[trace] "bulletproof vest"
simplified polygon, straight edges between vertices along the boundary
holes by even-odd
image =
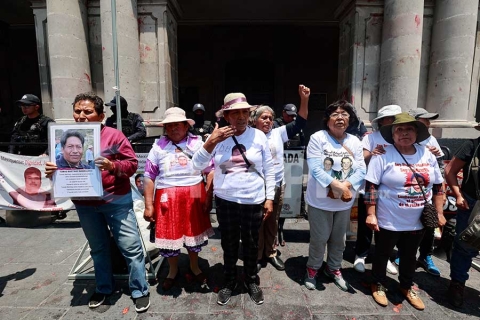
[[[199,135],[203,137],[206,134],[212,133],[211,132],[213,128],[211,124],[211,121],[205,120],[203,126],[201,127],[195,127],[192,129],[192,133],[196,135]]]
[[[133,113],[129,113],[126,118],[123,118],[121,119],[122,123],[122,131],[126,137],[128,137],[135,133],[135,114]],[[117,127],[117,122],[115,121],[114,120],[113,125],[116,129]]]
[[[19,154],[26,155],[38,155],[44,152],[48,148],[44,143],[48,142],[47,141],[48,131],[48,122],[53,121],[53,120],[46,116],[42,114],[39,118],[37,122],[33,123],[26,131],[21,130],[23,123],[27,120],[26,116],[22,117],[15,125],[12,135],[11,142],[40,142],[44,144],[37,146],[28,145],[24,146],[18,145],[14,147],[21,152]]]

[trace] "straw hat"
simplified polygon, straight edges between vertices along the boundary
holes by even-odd
[[[164,120],[159,123],[160,126],[164,126],[162,125],[169,123],[182,122],[187,121],[190,126],[193,126],[195,123],[195,121],[191,119],[186,118],[186,115],[184,110],[180,108],[176,107],[172,107],[167,109],[164,114]]]
[[[218,117],[222,117],[224,111],[228,110],[245,109],[249,109],[249,111],[253,111],[258,107],[256,106],[249,105],[245,96],[243,93],[230,93],[225,96],[224,100],[224,104],[220,110],[216,112],[216,116]]]
[[[379,120],[386,117],[394,116],[402,112],[401,107],[397,105],[388,105],[383,107],[378,111],[377,115],[378,116],[371,121],[372,128],[376,131],[378,130],[378,120]]]
[[[427,127],[421,122],[416,120],[412,116],[405,112],[395,115],[395,119],[392,124],[383,126],[380,128],[380,132],[383,138],[390,144],[394,144],[393,136],[392,131],[393,126],[401,124],[413,124],[417,129],[417,138],[415,142],[418,143],[423,141],[429,138],[430,134]]]

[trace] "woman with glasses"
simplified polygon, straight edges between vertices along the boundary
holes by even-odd
[[[366,171],[366,166],[364,161],[362,144],[358,138],[345,132],[347,128],[356,118],[352,105],[344,100],[340,100],[327,107],[323,121],[326,128],[315,133],[311,136],[307,149],[307,159],[309,170],[306,194],[306,201],[309,207],[310,239],[305,286],[312,291],[316,288],[316,279],[318,271],[322,266],[326,247],[328,248],[327,263],[324,273],[333,280],[337,287],[344,291],[348,291],[351,286],[344,280],[340,270],[344,252],[347,229],[349,225],[350,213],[357,191],[363,182]],[[327,157],[333,165],[325,169],[324,164]],[[333,169],[334,175],[327,172]],[[348,175],[342,174],[348,169]]]

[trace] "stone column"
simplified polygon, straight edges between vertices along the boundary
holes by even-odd
[[[417,106],[420,72],[424,2],[423,0],[414,1],[406,0],[384,0],[384,16],[382,37],[380,75],[379,108],[385,105],[392,104],[399,104],[404,111],[418,107]]]
[[[51,81],[52,87],[53,114],[57,122],[70,122],[73,120],[72,115],[72,103],[76,94],[92,90],[87,39],[88,37],[87,14],[85,0],[67,1],[47,0],[48,39]]]
[[[118,63],[120,83],[120,94],[127,100],[129,107],[129,111],[141,114],[140,71],[139,36],[137,9],[137,0],[116,0],[116,27],[118,47]],[[113,88],[115,85],[115,78],[113,52],[111,4],[111,0],[100,0],[101,29],[104,84],[104,100],[109,101],[114,97],[115,93]],[[111,114],[109,110],[107,114]]]
[[[472,85],[472,68],[474,56],[476,34],[477,30],[478,0],[465,0],[461,1],[435,0],[435,6],[429,69],[429,75],[426,106],[428,111],[439,113],[440,117],[437,122],[440,126],[443,122],[445,128],[451,126],[455,123],[457,127],[469,127],[468,120],[473,120],[474,110],[469,110],[469,104],[471,89],[478,90],[478,83]]]
[[[138,7],[138,25],[140,37],[139,41],[140,57],[140,82],[142,102],[142,109],[141,114],[145,120],[148,135],[155,135],[160,133],[160,129],[157,125],[162,119],[166,109],[171,107],[178,106],[178,80],[177,47],[177,21],[181,14],[181,10],[176,0],[139,0]]]
[[[46,0],[31,0],[34,17],[36,34],[38,63],[39,65],[39,71],[41,95],[43,113],[48,116],[53,118],[51,83],[49,67],[47,32],[47,13]]]

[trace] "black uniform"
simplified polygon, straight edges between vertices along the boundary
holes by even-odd
[[[37,156],[49,151],[46,144],[48,141],[48,122],[54,122],[54,120],[42,114],[35,118],[28,118],[27,116],[23,116],[14,126],[10,142],[22,143],[23,142],[37,142],[41,144],[37,145],[9,145],[9,153],[32,156]]]
[[[285,141],[284,148],[285,149],[287,149],[293,147],[298,147],[305,146],[305,137],[302,129],[302,131],[301,132],[297,134],[286,142]],[[273,122],[273,127],[276,128],[280,127],[287,124],[283,121],[283,118],[276,118]]]
[[[122,131],[127,138],[130,142],[134,142],[142,139],[146,137],[146,129],[143,123],[143,119],[140,115],[136,113],[128,112],[127,118],[122,118]],[[110,127],[117,128],[116,118],[116,114],[114,114],[107,119],[105,124]]]
[[[203,141],[207,140],[206,139],[205,135],[207,134],[211,134],[213,132],[214,128],[211,121],[206,120],[206,121],[203,122],[203,125],[201,125],[197,124],[197,121],[191,130],[191,132],[192,134],[201,136]]]

